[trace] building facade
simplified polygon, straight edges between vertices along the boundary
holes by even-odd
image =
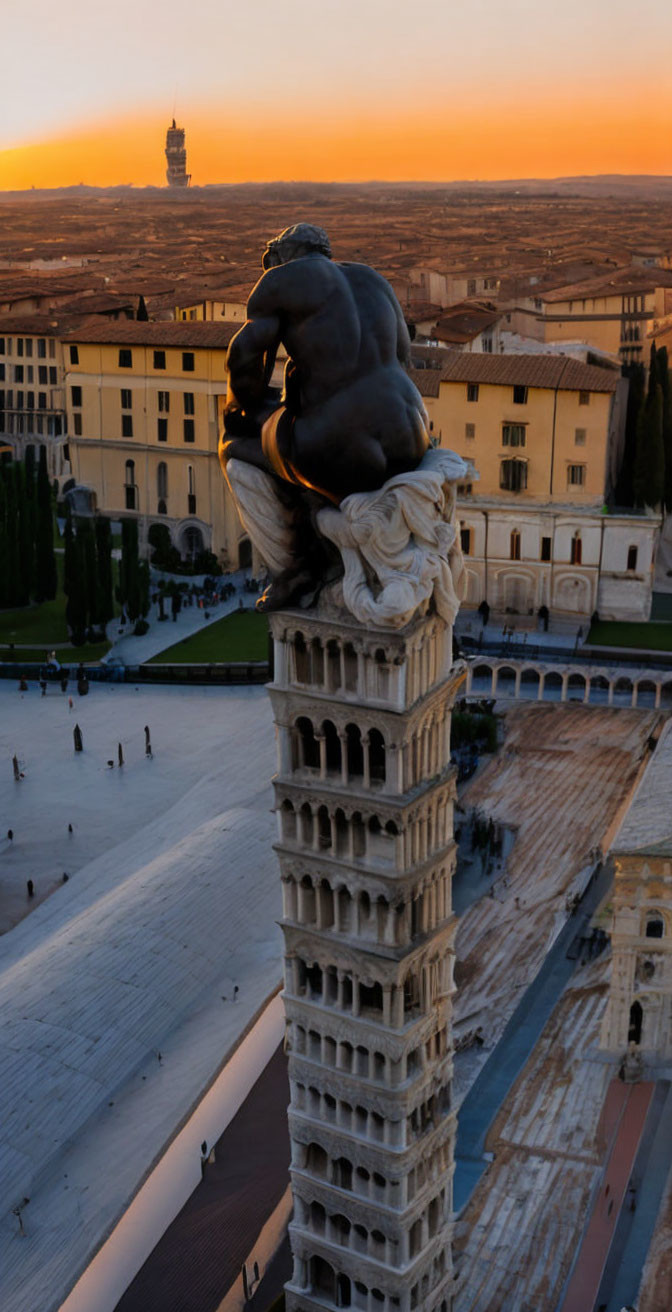
[[[646,362],[647,336],[653,321],[672,310],[672,273],[668,270],[632,266],[567,286],[541,292],[523,299],[509,309],[512,330],[548,343],[572,342],[580,339],[592,346],[617,357],[624,363]]]
[[[604,513],[616,479],[621,458],[627,387],[617,370],[584,364],[569,357],[461,355],[453,352],[442,368],[414,372],[414,378],[423,394],[436,444],[456,450],[474,468],[474,479],[461,486],[458,508],[467,576],[466,607],[486,602],[500,612],[530,617],[543,605],[555,614],[587,618],[597,611],[602,618],[647,620],[650,612],[659,519],[644,513]]]
[[[615,866],[611,936],[612,956],[610,988],[601,1037],[601,1046],[616,1054],[638,1055],[646,1062],[656,1064],[672,1061],[672,823],[669,805],[670,780],[672,776],[672,727],[668,722],[612,848]]]
[[[454,769],[450,765],[450,709],[464,672],[452,666],[452,630],[435,616],[416,617],[402,632],[364,630],[352,620],[327,619],[312,611],[272,615],[276,674],[270,689],[278,735],[279,768],[275,784],[285,946],[285,1001],[291,1094],[290,1121],[294,1218],[290,1231],[295,1266],[286,1290],[288,1309],[358,1308],[363,1312],[449,1312],[453,1277],[450,1249],[455,1118],[451,1098],[452,1058],[451,1032],[454,920],[452,906]]]
[[[67,477],[70,469],[65,398],[65,375],[62,343],[60,339],[61,325],[51,316],[17,316],[0,318],[0,446],[11,452],[12,459],[24,460],[28,446],[46,446],[48,471],[52,479]]]
[[[92,506],[112,518],[127,514],[138,517],[141,541],[145,542],[152,524],[164,524],[183,558],[192,558],[205,549],[214,552],[222,566],[236,568],[241,554],[248,558],[247,542],[218,464],[218,440],[226,397],[226,353],[234,328],[223,324],[128,322],[87,327],[65,338],[67,416],[72,473],[79,487],[89,491]]]

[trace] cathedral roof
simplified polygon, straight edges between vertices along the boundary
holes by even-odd
[[[672,793],[672,721],[668,721],[649,764],[641,780],[612,847],[613,854],[639,852],[653,855],[672,856],[672,808],[670,804]]]

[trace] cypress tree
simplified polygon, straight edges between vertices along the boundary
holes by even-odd
[[[66,619],[71,632],[73,644],[77,646],[84,644],[86,628],[86,602],[79,536],[74,535],[71,516],[67,515],[64,536],[65,555],[64,560],[64,587],[67,596],[66,611]]]
[[[146,560],[139,563],[139,609],[140,613],[143,618],[147,615],[150,605],[150,571],[149,564]]]
[[[92,523],[89,518],[78,520],[77,525],[78,564],[81,570],[81,582],[85,615],[85,624],[87,628],[99,622],[97,586],[96,547]]]
[[[138,543],[138,531],[137,520],[128,518],[122,520],[122,552],[120,574],[120,600],[125,607],[130,620],[134,621],[140,616],[140,583]]]
[[[655,507],[663,500],[665,489],[665,456],[663,442],[663,394],[658,375],[658,365],[655,346],[652,345],[647,394],[638,422],[633,484],[636,505]]]
[[[99,602],[99,622],[104,624],[114,617],[113,588],[112,554],[112,538],[110,520],[104,517],[97,517],[95,521],[96,553]]]
[[[663,442],[665,465],[665,486],[664,499],[668,512],[672,509],[672,395],[670,385],[669,363],[667,349],[663,347],[657,350],[657,359],[658,377],[661,388],[663,409],[662,424]]]
[[[26,502],[26,541],[30,540],[31,548],[24,565],[26,582],[29,593],[35,590],[35,541],[36,535],[37,499],[36,474],[34,448],[31,443],[26,449],[24,467]]]
[[[9,607],[9,582],[7,568],[8,542],[7,501],[6,480],[6,466],[0,465],[0,608]]]
[[[623,507],[634,507],[634,495],[633,482],[639,417],[643,405],[646,379],[644,367],[638,363],[623,366],[622,373],[629,381],[623,454],[615,490],[615,500],[617,505]]]
[[[7,548],[6,560],[7,604],[11,607],[21,604],[21,591],[18,524],[19,514],[14,464],[6,466],[6,480],[5,484],[6,498]]]
[[[46,447],[42,444],[40,451],[38,470],[35,545],[35,595],[37,600],[53,600],[56,595],[58,582],[55,553],[53,543],[53,514],[50,482],[47,470]]]
[[[29,604],[33,571],[33,557],[34,547],[30,509],[26,485],[26,474],[25,467],[21,462],[16,462],[13,470],[17,517],[15,527],[18,543],[18,567],[19,571],[18,588],[18,605],[25,605]]]

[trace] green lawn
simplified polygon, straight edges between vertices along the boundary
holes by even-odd
[[[37,643],[46,646],[50,644],[67,643],[69,635],[65,617],[65,597],[59,592],[54,600],[13,610],[0,611],[0,644],[14,643],[19,644]]]
[[[268,621],[264,615],[251,611],[232,613],[153,657],[149,663],[178,664],[227,662],[262,661],[268,659]],[[169,638],[171,620],[165,622],[166,638]]]
[[[81,647],[64,647],[56,649],[56,655],[60,664],[69,666],[82,662],[86,663],[97,662],[109,651],[111,645],[108,641],[96,644],[86,644]],[[34,663],[44,663],[48,644],[33,648],[20,648],[12,651],[7,647],[0,647],[0,661],[11,663],[19,662]]]
[[[672,622],[641,623],[608,621],[600,621],[592,625],[587,639],[588,643],[600,646],[667,651],[672,650]]]

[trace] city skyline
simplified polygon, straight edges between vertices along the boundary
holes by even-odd
[[[600,173],[671,173],[672,103],[664,65],[672,36],[672,15],[659,0],[643,0],[636,27],[624,0],[593,0],[589,6],[568,0],[560,17],[523,0],[503,8],[493,0],[474,0],[468,11],[430,0],[410,23],[407,9],[375,0],[326,0],[318,14],[302,0],[287,0],[281,15],[265,0],[247,12],[226,13],[211,0],[194,0],[187,32],[176,0],[166,0],[159,24],[149,0],[120,0],[113,18],[76,0],[55,12],[40,0],[29,11],[14,10],[7,31],[6,133],[0,155],[0,189],[86,184],[164,185],[163,140],[173,113],[186,129],[189,166],[195,183],[304,179],[320,181],[498,179]],[[56,46],[59,77],[52,76]]]

